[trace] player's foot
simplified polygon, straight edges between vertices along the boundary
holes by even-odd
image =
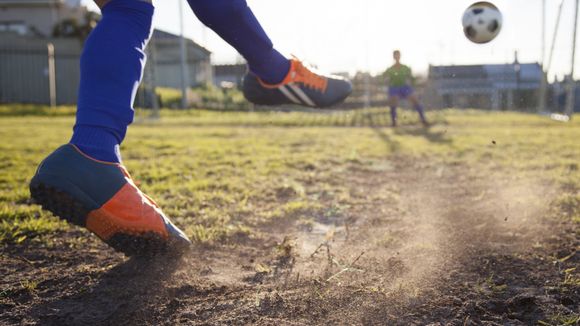
[[[253,103],[261,105],[271,105],[294,104],[318,108],[327,107],[341,102],[352,93],[352,84],[347,80],[341,77],[320,74],[304,66],[302,62],[296,59],[290,59],[291,66],[287,75],[281,83],[272,85],[264,83],[257,76],[250,72],[244,77],[243,88],[243,93],[247,100]]]
[[[189,248],[191,243],[187,236],[168,219],[154,201],[138,189],[123,165],[98,161],[90,158],[73,145],[69,144],[60,147],[42,162],[30,183],[30,190],[33,199],[45,209],[70,223],[85,227],[116,250],[124,253],[128,256],[138,255],[173,254],[182,254]]]

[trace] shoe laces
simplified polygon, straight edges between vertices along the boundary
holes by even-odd
[[[291,60],[295,61],[294,62],[293,69],[290,73],[291,82],[295,82],[304,84],[307,87],[321,92],[325,92],[327,87],[328,82],[326,78],[314,72],[310,69],[305,66],[300,60],[295,58]]]

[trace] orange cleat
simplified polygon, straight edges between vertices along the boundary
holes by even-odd
[[[289,72],[282,82],[274,85],[266,84],[250,71],[244,78],[243,85],[243,93],[246,99],[254,104],[265,105],[272,105],[293,104],[317,108],[323,108],[332,106],[341,102],[351,94],[352,90],[352,84],[347,80],[339,76],[326,75],[316,71],[313,68],[307,67],[300,61],[296,59],[291,59]]]
[[[116,163],[101,162],[90,158],[73,145],[69,144],[60,147],[42,162],[30,183],[31,197],[45,209],[70,223],[85,227],[116,250],[124,253],[128,256],[141,255],[153,255],[162,253],[181,254],[189,248],[191,243],[187,236],[168,219],[152,199],[140,191],[123,165]]]

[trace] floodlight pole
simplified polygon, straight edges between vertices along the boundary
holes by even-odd
[[[550,49],[550,54],[548,58],[548,61],[546,69],[546,73],[548,73],[551,67],[551,66],[553,59],[555,48],[556,41],[558,33],[564,4],[565,0],[562,0],[559,6],[556,22],[552,39],[552,41]]]
[[[541,65],[540,63],[541,71],[541,82],[539,95],[538,99],[537,112],[540,113],[545,111],[546,101],[547,77],[547,72],[544,70],[545,66],[546,37],[546,0],[542,0],[542,8],[541,6],[542,14],[542,21],[541,58]]]
[[[371,106],[370,81],[371,73],[370,69],[369,58],[369,41],[366,37],[365,46],[365,64],[367,72],[364,76],[364,108],[367,109]],[[370,35],[369,30],[369,6],[368,2],[365,2],[365,31],[367,35]]]
[[[567,101],[566,102],[566,108],[565,113],[571,119],[574,111],[575,101],[575,83],[574,79],[576,44],[577,33],[578,19],[578,12],[580,0],[575,0],[575,6],[574,13],[575,11],[573,39],[572,46],[571,69],[569,81]]]
[[[543,68],[544,78],[542,88],[540,95],[540,102],[538,106],[538,109],[540,112],[545,110],[546,104],[545,97],[547,86],[547,77],[551,68],[555,47],[557,37],[559,29],[561,17],[562,15],[563,7],[565,0],[561,0],[558,11],[554,30],[551,43],[549,57],[548,55],[547,64],[544,60],[543,64]]]
[[[178,0],[179,6],[179,14],[180,36],[180,53],[181,75],[181,88],[182,96],[181,107],[185,110],[188,106],[188,98],[187,93],[189,83],[188,78],[187,54],[186,49],[186,41],[184,35],[183,12],[183,0]]]
[[[541,63],[543,67],[545,63],[546,39],[546,0],[542,0],[542,38],[541,43],[542,41],[541,48],[541,52],[542,50],[541,57]]]

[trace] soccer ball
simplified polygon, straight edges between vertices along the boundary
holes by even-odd
[[[462,20],[465,36],[472,42],[480,44],[487,43],[493,40],[500,32],[502,25],[502,15],[498,8],[492,4],[484,1],[485,2],[478,2],[471,5],[465,12]]]

